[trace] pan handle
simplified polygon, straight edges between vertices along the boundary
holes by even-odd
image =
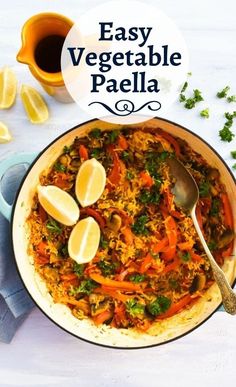
[[[17,165],[22,164],[26,164],[30,165],[37,155],[36,153],[22,153],[18,154],[14,154],[7,158],[0,161],[0,213],[8,220],[10,220],[11,216],[12,207],[4,198],[2,194],[1,187],[1,182],[4,175],[7,171],[10,168]]]

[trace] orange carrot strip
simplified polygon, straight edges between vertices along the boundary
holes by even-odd
[[[131,283],[132,282],[124,281],[118,281],[107,278],[97,273],[90,273],[90,278],[94,280],[96,282],[109,287],[116,288],[120,288],[130,290],[132,291],[141,290],[141,289],[140,285]]]
[[[171,271],[175,271],[179,266],[180,264],[180,260],[176,258],[175,257],[174,261],[166,266],[165,267],[160,274],[163,275],[161,274],[165,274]]]
[[[125,302],[133,297],[134,296],[122,294],[120,291],[114,290],[114,288],[110,288],[102,285],[101,288],[95,289],[96,291],[96,293],[101,293],[105,295],[107,295],[116,299],[120,301]]]
[[[188,242],[184,242],[180,243],[177,244],[178,248],[182,251],[187,250],[187,251],[192,249],[194,242],[192,241],[190,242],[189,240]]]
[[[134,236],[133,235],[133,234],[130,227],[126,226],[127,227],[123,227],[121,230],[121,231],[124,236],[125,241],[128,245],[132,245]]]
[[[166,230],[167,237],[169,242],[169,246],[162,255],[162,258],[165,260],[170,260],[174,257],[176,252],[177,236],[177,230],[176,223],[172,216],[168,216],[164,221]]]
[[[47,252],[48,244],[46,242],[42,241],[37,245],[36,249],[37,253],[41,256],[49,258],[47,257],[49,257],[49,253]]]
[[[62,274],[61,276],[61,280],[64,281],[70,281],[78,278],[78,276],[74,273],[70,273],[68,274]]]
[[[92,318],[94,323],[96,324],[94,325],[99,325],[103,323],[107,320],[111,318],[113,315],[111,311],[107,310],[102,312],[99,315],[95,316]]]
[[[128,148],[128,144],[126,138],[124,136],[120,135],[118,138],[118,147],[122,149],[122,150],[126,150]]]
[[[203,259],[200,255],[196,254],[193,250],[190,250],[189,252],[191,256],[191,259],[196,262],[200,262],[204,260]]]
[[[82,144],[79,147],[79,155],[81,160],[84,160],[82,161],[88,160],[89,157],[87,148]]]
[[[153,258],[149,252],[144,259],[141,265],[139,272],[143,274],[144,273],[146,272],[151,265],[153,260]]]
[[[226,193],[222,193],[221,195],[221,199],[223,204],[224,215],[225,219],[225,225],[231,228],[233,228],[233,218],[231,206],[229,201],[228,196]]]
[[[165,237],[163,239],[153,246],[152,245],[152,249],[151,249],[154,254],[157,254],[163,250],[163,247],[164,249],[167,245],[168,243],[168,239],[169,238]]]
[[[39,204],[39,216],[43,223],[44,222],[48,219],[48,217],[47,212],[45,211],[43,207]]]
[[[140,177],[142,181],[143,186],[147,187],[149,188],[153,186],[154,182],[152,178],[148,172],[146,171],[141,171],[140,173]]]
[[[169,309],[165,312],[161,314],[157,317],[157,321],[159,319],[164,319],[168,317],[170,317],[177,313],[189,304],[192,300],[190,293],[189,295],[184,296],[181,300],[176,303],[171,305]]]

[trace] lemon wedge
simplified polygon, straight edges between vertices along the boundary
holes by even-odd
[[[0,143],[6,143],[11,141],[12,137],[7,127],[4,123],[0,122]]]
[[[22,85],[20,94],[24,107],[29,119],[32,123],[42,123],[46,121],[48,119],[49,115],[48,108],[46,103],[43,98],[37,90],[27,85]]]
[[[98,224],[92,217],[88,217],[76,223],[77,224],[73,229],[69,238],[68,244],[68,248],[69,256],[73,259],[79,264],[86,263],[92,260],[96,254],[99,246],[100,238],[100,229]]]
[[[38,198],[40,203],[46,212],[52,217],[59,222],[67,226],[72,226],[78,221],[79,217],[79,208],[76,202],[71,195],[56,186],[49,185],[47,186],[38,186],[37,188],[38,194]]]
[[[103,165],[94,158],[92,158],[82,163],[77,175],[76,180],[75,190],[76,196],[78,200],[82,207],[85,207],[93,204],[99,199],[103,192],[105,187],[106,181],[106,173]]]
[[[8,67],[4,67],[0,72],[0,107],[1,109],[5,109],[10,108],[13,104],[15,100],[17,87],[17,80],[14,72]]]

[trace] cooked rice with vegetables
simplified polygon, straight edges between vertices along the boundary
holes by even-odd
[[[182,139],[176,138],[160,129],[152,129],[138,130],[125,128],[121,130],[105,131],[95,129],[83,138],[76,138],[72,145],[63,149],[61,155],[47,173],[42,174],[40,178],[41,185],[54,185],[66,191],[75,198],[75,182],[78,171],[82,163],[89,158],[95,158],[105,167],[107,179],[105,190],[97,202],[89,207],[80,208],[80,218],[93,217],[100,226],[101,234],[100,244],[96,256],[87,264],[78,264],[68,256],[68,240],[73,227],[64,226],[48,215],[39,202],[37,194],[35,195],[33,208],[28,219],[30,230],[29,252],[33,257],[36,270],[44,280],[55,303],[66,304],[77,319],[90,318],[96,325],[106,324],[116,328],[135,328],[141,331],[147,331],[154,322],[170,317],[191,306],[213,283],[213,277],[210,265],[199,240],[190,217],[175,205],[172,192],[173,180],[170,175],[166,159],[170,157],[177,157],[190,172],[195,179],[199,188],[200,196],[196,211],[198,222],[211,251],[220,267],[232,253],[234,236],[232,213],[225,187],[221,182],[218,170],[213,168]]]

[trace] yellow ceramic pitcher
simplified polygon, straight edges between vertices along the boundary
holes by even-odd
[[[41,68],[36,60],[35,53],[40,42],[44,39],[50,36],[59,36],[65,38],[69,31],[73,25],[73,21],[62,15],[54,13],[41,13],[31,17],[24,25],[22,29],[22,46],[17,55],[17,60],[28,65],[30,70],[33,75],[41,84],[47,93],[59,101],[66,103],[72,102],[72,99],[65,86],[61,71],[51,72],[46,71]]]

